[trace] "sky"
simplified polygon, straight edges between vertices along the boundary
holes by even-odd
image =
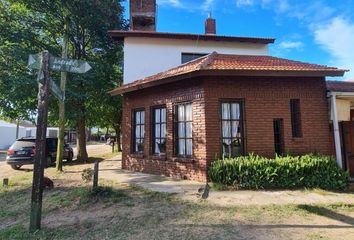
[[[341,80],[354,80],[354,0],[157,0],[158,7],[157,26],[157,31],[162,32],[196,33],[204,34],[204,22],[210,11],[212,13],[212,17],[216,19],[217,35],[261,37],[269,37],[276,38],[275,44],[270,44],[270,55],[295,60],[332,66],[350,70],[343,78],[333,78]],[[125,15],[128,19],[128,1],[124,1],[126,11]]]

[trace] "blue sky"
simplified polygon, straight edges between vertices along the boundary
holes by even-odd
[[[157,31],[166,32],[199,33],[204,33],[204,22],[210,10],[217,23],[217,35],[269,37],[277,38],[275,44],[270,45],[270,55],[302,61],[339,67],[353,70],[345,75],[344,80],[354,80],[354,0],[157,0],[158,6],[158,16]],[[125,1],[126,17],[128,17],[128,1]]]

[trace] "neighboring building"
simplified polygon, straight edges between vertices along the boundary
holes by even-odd
[[[15,123],[11,123],[1,120],[0,121],[0,149],[6,149],[12,145],[16,139],[17,124]],[[18,131],[18,138],[27,137],[35,137],[36,135],[36,126],[27,122],[22,122],[19,124]],[[58,135],[58,128],[48,127],[47,130],[47,136],[50,137],[57,137]]]
[[[333,124],[330,129],[331,133],[332,155],[337,155],[337,158],[342,166],[344,170],[349,170],[350,175],[354,180],[354,81],[327,81],[328,96],[330,100],[330,108],[331,120]],[[334,132],[337,139],[333,138]],[[335,132],[333,129],[337,129]]]
[[[109,92],[113,95],[123,94],[123,113],[122,136],[123,145],[122,164],[124,169],[147,172],[203,181],[207,180],[207,170],[211,162],[224,156],[238,156],[252,153],[273,157],[275,153],[282,154],[302,154],[314,152],[324,154],[331,154],[328,109],[326,95],[325,76],[343,76],[345,70],[325,66],[294,61],[268,56],[268,44],[275,41],[269,38],[228,37],[216,35],[215,19],[207,18],[205,35],[166,33],[160,33],[145,29],[137,28],[136,22],[131,31],[110,31],[111,36],[118,41],[124,40],[124,85]],[[139,3],[155,2],[146,0]]]

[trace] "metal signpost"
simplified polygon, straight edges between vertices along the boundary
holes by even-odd
[[[54,95],[61,101],[65,101],[65,93],[50,79],[49,70],[70,72],[75,73],[84,73],[91,69],[91,67],[87,62],[79,60],[59,58],[50,56],[49,51],[43,51],[42,53],[29,56],[28,63],[28,68],[38,70],[38,75],[37,79],[39,85],[38,102],[37,131],[36,136],[36,153],[33,172],[32,196],[31,201],[30,226],[30,231],[33,232],[40,229],[41,223],[42,198],[43,194],[43,181],[44,169],[46,162],[46,135],[48,114],[48,110],[49,88]]]

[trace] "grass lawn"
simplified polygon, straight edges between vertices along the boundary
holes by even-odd
[[[77,171],[76,178],[69,179],[66,173],[58,174],[52,169],[46,169],[46,176],[50,176],[55,182],[55,189],[44,191],[42,225],[42,230],[33,234],[28,233],[31,184],[32,173],[28,172],[10,179],[10,188],[0,188],[0,239],[351,239],[354,234],[354,204],[312,205],[256,206],[222,207],[214,206],[205,201],[194,203],[181,200],[174,195],[151,192],[125,184],[119,184],[114,182],[100,181],[100,187],[97,192],[92,192],[91,187],[81,180],[81,172]]]

